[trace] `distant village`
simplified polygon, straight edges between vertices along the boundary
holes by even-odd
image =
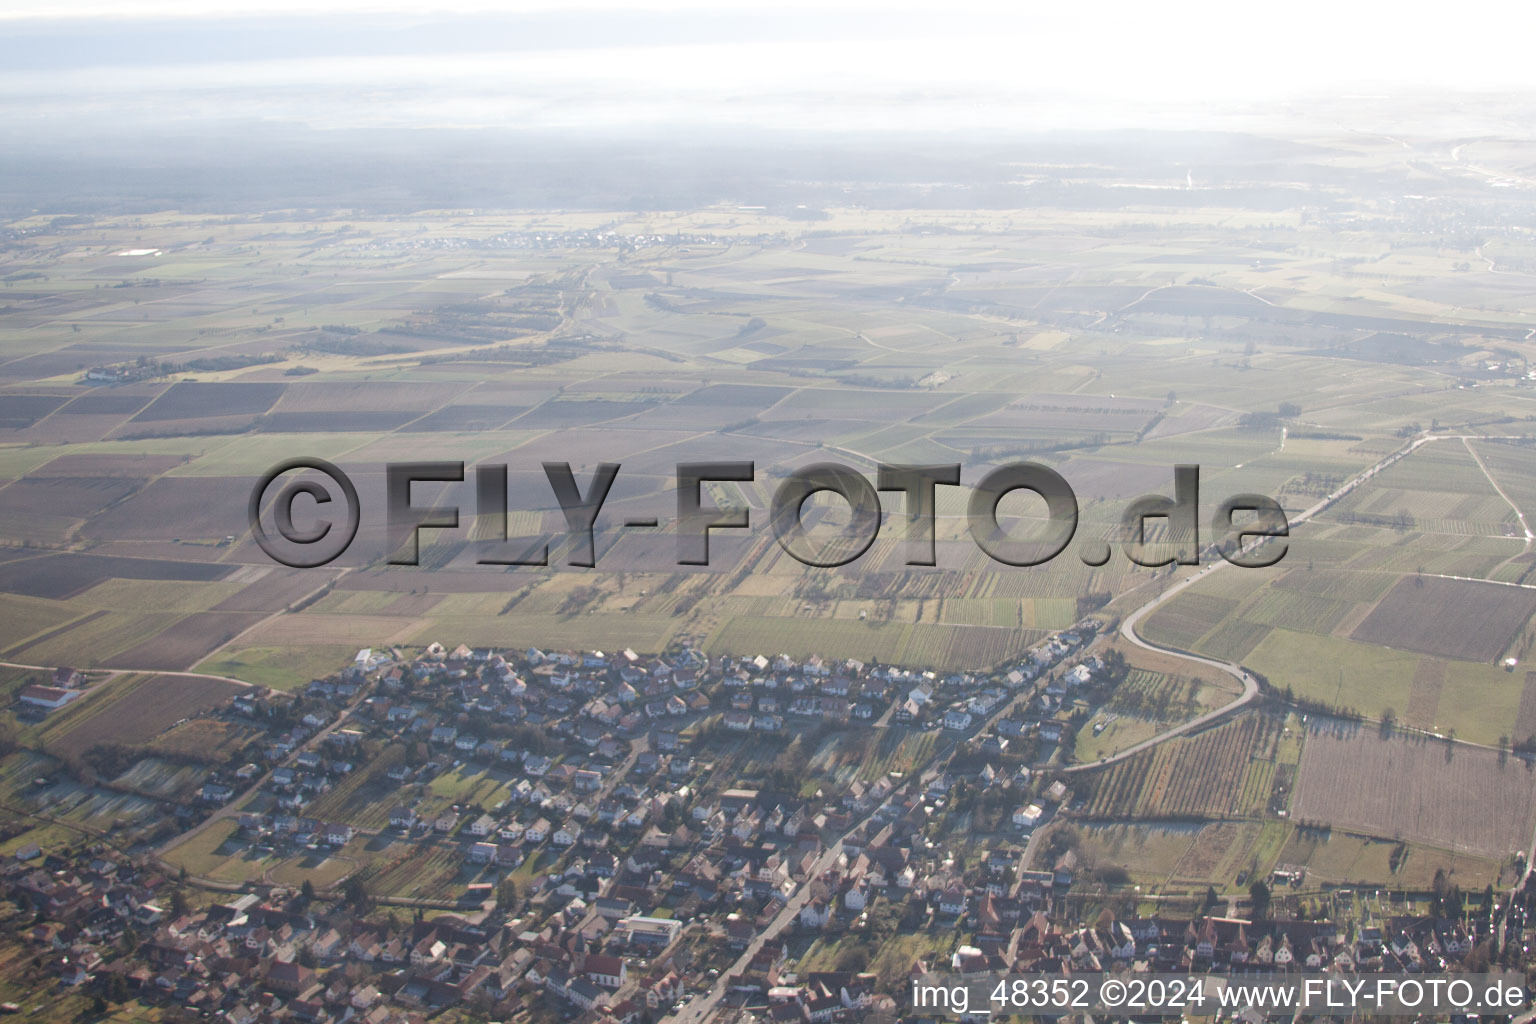
[[[263,728],[262,757],[209,774],[183,827],[189,832],[233,821],[227,849],[322,857],[365,838],[431,845],[460,864],[451,899],[399,897],[362,872],[331,885],[223,884],[189,875],[153,853],[82,840],[65,849],[22,848],[0,868],[17,931],[46,987],[90,993],[102,1008],[138,1000],[167,1020],[390,1024],[436,1019],[640,1024],[689,1006],[690,1020],[808,1022],[916,1019],[902,997],[908,979],[930,971],[1417,970],[1518,955],[1525,917],[1446,903],[1438,913],[1367,921],[1273,919],[1257,901],[1211,901],[1191,914],[1123,914],[1082,898],[1074,849],[1037,841],[1039,828],[1075,799],[1066,777],[1040,766],[1068,729],[1074,692],[1112,684],[1124,663],[1091,653],[1098,626],[1085,621],[990,674],[942,674],[849,660],[712,657],[685,645],[666,653],[503,651],[431,644],[416,652],[363,649],[345,669],[288,694],[252,689],[216,712]],[[890,730],[949,739],[916,764],[870,776],[763,763],[729,773],[715,768],[731,747],[760,736],[781,752],[822,730]],[[492,807],[432,796],[431,780],[467,771],[496,773],[507,795]],[[42,716],[80,694],[81,675],[62,668],[48,685],[29,685],[18,698]],[[988,809],[997,826],[978,839],[944,826],[959,809]],[[311,812],[341,787],[350,787],[352,817]],[[818,938],[838,944],[832,963],[803,963]]]

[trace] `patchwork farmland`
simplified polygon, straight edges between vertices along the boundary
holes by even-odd
[[[0,652],[13,663],[120,671],[40,722],[18,705],[3,720],[20,747],[4,766],[21,809],[55,801],[69,822],[147,835],[172,801],[208,814],[200,778],[284,763],[267,720],[218,714],[237,687],[155,673],[195,669],[252,683],[300,722],[361,647],[408,662],[433,642],[504,652],[636,652],[737,667],[765,659],[907,673],[882,705],[805,720],[784,694],[717,692],[679,712],[647,695],[617,709],[568,694],[512,710],[542,721],[536,736],[500,718],[502,693],[473,694],[481,663],[386,694],[424,721],[356,744],[312,791],[264,788],[167,856],[198,878],[224,885],[362,884],[370,896],[454,904],[472,883],[535,880],[595,856],[543,847],[516,867],[466,864],[464,828],[491,815],[498,844],[526,844],[526,825],[599,813],[557,780],[657,753],[648,734],[672,723],[689,754],[602,785],[696,835],[693,802],[740,784],[785,790],[784,803],[825,802],[815,840],[831,842],[869,788],[922,782],[924,811],[898,817],[925,880],[962,879],[994,847],[1025,854],[1013,808],[1050,803],[1048,829],[1077,830],[1093,883],[1118,900],[1116,867],[1135,885],[1241,901],[1254,874],[1294,859],[1323,880],[1427,883],[1442,866],[1493,880],[1531,822],[1518,758],[1494,753],[1536,732],[1536,694],[1522,664],[1536,647],[1536,591],[1520,587],[1536,564],[1516,515],[1533,502],[1524,314],[1509,314],[1511,275],[1410,222],[1347,221],[1361,249],[1386,254],[1358,267],[1330,249],[1335,211],[1228,207],[1227,190],[1136,191],[1159,201],[1088,210],[1049,203],[985,218],[962,210],[830,206],[817,221],[733,206],[679,211],[350,213],[345,222],[167,213],[72,224],[28,218],[5,255],[7,283],[0,351]],[[1134,565],[1117,542],[1121,515],[1138,496],[1172,494],[1174,465],[1200,464],[1202,545],[1217,502],[1243,492],[1272,495],[1293,515],[1422,437],[1431,437],[1295,529],[1279,566],[1211,573],[1141,621],[1150,653],[1113,634],[1023,683],[1011,675],[1041,644],[1087,617],[1111,627],[1193,570]],[[873,478],[878,463],[961,464],[962,486],[936,489],[935,566],[913,564],[904,495],[884,491],[880,535],[856,563],[812,570],[781,550],[767,518],[776,487],[793,468],[830,460]],[[253,542],[244,516],[252,482],[273,463],[298,453],[331,460],[357,482],[364,518],[353,548],[323,569],[282,568]],[[1080,519],[1070,547],[1045,566],[1007,566],[981,551],[966,521],[973,486],[994,467],[1021,459],[1049,465],[1073,486]],[[422,530],[420,567],[387,564],[383,520],[386,462],[463,461],[464,482],[416,488],[412,501],[458,505],[460,528]],[[706,504],[748,508],[750,529],[713,531],[710,566],[677,564],[677,464],[752,460],[756,479],[705,487]],[[577,566],[542,462],[569,462],[583,490],[602,461],[621,465],[594,532],[599,566]],[[1262,703],[1100,769],[1093,764],[1235,698],[1235,680],[1176,651],[1236,662],[1268,680]],[[234,825],[234,812],[353,826],[345,842],[251,836]],[[1325,706],[1446,738],[1379,741],[1372,721],[1347,741],[1299,723]],[[508,516],[478,515],[475,465],[507,464]],[[550,774],[525,777],[484,748],[513,740],[553,752]],[[118,744],[143,756],[90,782],[70,775],[92,750]],[[401,801],[461,831],[411,835],[389,823]],[[1028,535],[1041,511],[1023,491],[998,506],[1010,532]],[[481,563],[507,537],[506,547],[549,547],[548,567]],[[1523,240],[1480,239],[1503,268],[1531,260]],[[866,961],[905,972],[910,933]],[[1484,822],[1456,790],[1489,794],[1505,825]],[[898,716],[895,698],[932,684],[934,705]],[[1175,550],[1195,540],[1154,520],[1150,539]],[[1057,805],[1043,795],[1069,763],[1075,792]],[[54,835],[64,824],[17,821],[13,840]],[[829,499],[811,532],[825,541],[842,519]],[[373,730],[378,700],[350,711],[348,725]],[[659,913],[711,913],[664,892]],[[809,956],[836,962],[852,928]],[[872,902],[871,931],[887,928],[887,895]],[[1101,680],[1112,651],[1129,666],[1112,684]],[[150,235],[163,256],[121,259]]]

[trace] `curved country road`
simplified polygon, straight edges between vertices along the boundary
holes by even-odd
[[[1257,680],[1240,665],[1156,644],[1136,634],[1136,625],[1149,614],[1187,588],[1209,575],[1230,565],[1225,559],[1218,559],[1170,587],[1126,616],[1120,627],[1120,634],[1129,642],[1144,649],[1219,670],[1237,679],[1243,686],[1242,694],[1229,703],[1175,726],[1097,761],[1064,767],[1062,772],[1071,773],[1087,771],[1110,765],[1176,737],[1199,728],[1249,704],[1260,694]],[[1289,520],[1292,528],[1307,522],[1366,481],[1426,443],[1438,440],[1461,440],[1465,443],[1469,435],[1432,435],[1419,437],[1362,471],[1335,490]],[[1496,436],[1470,435],[1475,440],[1510,439]],[[1536,855],[1536,837],[1533,837],[1533,855]],[[1215,553],[1207,548],[1207,555]]]
[[[1243,688],[1241,695],[1230,702],[1137,743],[1097,761],[1062,768],[1063,773],[1075,773],[1108,766],[1185,733],[1195,730],[1248,704],[1259,696],[1258,681],[1239,665],[1160,646],[1145,640],[1135,632],[1135,625],[1145,616],[1171,598],[1218,567],[1213,565],[1171,587],[1127,617],[1121,624],[1120,633],[1129,642],[1141,648],[1218,669],[1238,679]]]

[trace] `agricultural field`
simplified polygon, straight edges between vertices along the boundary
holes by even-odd
[[[207,770],[194,765],[177,764],[150,757],[136,761],[133,766],[112,780],[113,784],[161,800],[178,801],[191,797],[208,776]]]
[[[1263,870],[1256,848],[1265,834],[1266,826],[1253,822],[1227,821],[1205,825],[1198,830],[1191,845],[1171,867],[1168,880],[1171,885],[1187,885],[1196,890],[1201,882],[1234,884],[1239,876],[1252,877]]]
[[[1165,604],[1142,623],[1142,635],[1158,643],[1244,664],[1264,674],[1276,690],[1314,706],[1352,711],[1370,720],[1394,719],[1426,733],[1460,737],[1491,746],[1520,732],[1521,676],[1498,671],[1493,664],[1507,657],[1523,659],[1532,648],[1536,591],[1511,585],[1529,568],[1515,518],[1523,444],[1449,438],[1423,445],[1381,471],[1297,532],[1283,572],[1268,570],[1202,582]],[[1314,470],[1286,486],[1312,501],[1337,484],[1337,477]]]
[[[1274,630],[1251,653],[1244,662],[1299,699],[1327,707],[1352,710],[1370,720],[1397,719],[1429,732],[1491,746],[1510,736],[1523,697],[1523,675],[1490,665],[1440,659],[1342,639]]]
[[[224,762],[265,733],[255,726],[239,723],[226,718],[198,717],[174,726],[150,740],[147,746],[155,752],[170,756],[194,758],[212,763]]]
[[[464,864],[460,851],[452,843],[395,843],[376,857],[374,869],[368,880],[370,890],[382,895],[422,899],[447,898],[463,891],[463,887],[478,879],[481,875]]]
[[[146,745],[202,712],[222,706],[242,688],[234,684],[209,679],[180,676],[132,675],[114,678],[97,686],[92,692],[50,716],[37,730],[38,741],[48,750],[66,755],[79,755],[98,745]]]
[[[1414,651],[1423,654],[1469,661],[1491,662],[1501,655],[1536,608],[1536,592],[1489,583],[1413,578],[1398,582],[1351,634],[1351,639],[1375,645]]]
[[[313,806],[315,814],[344,821],[359,828],[376,830],[388,827],[388,816],[393,803],[419,794],[401,789],[399,784],[387,778],[385,773],[402,759],[405,750],[393,744],[369,760],[367,766],[348,775],[342,782],[320,797]]]
[[[1283,726],[1277,717],[1254,711],[1138,754],[1094,774],[1092,794],[1084,813],[1091,818],[1141,818],[1204,819],[1261,814],[1269,797],[1277,744]]]
[[[1526,672],[1520,694],[1519,706],[1514,720],[1513,731],[1510,735],[1513,742],[1522,743],[1532,736],[1536,736],[1536,673]]]
[[[818,653],[830,658],[851,658],[897,664],[967,670],[984,669],[1018,656],[1046,634],[1040,631],[984,625],[958,626],[915,624],[899,626],[870,622],[788,618],[779,620],[747,617],[729,619],[708,639],[707,651],[743,651],[786,653],[799,658]],[[755,641],[756,649],[745,646]]]
[[[1536,817],[1536,768],[1528,761],[1492,750],[1469,748],[1418,736],[1383,735],[1379,729],[1315,717],[1309,727],[1297,776],[1292,818],[1299,823],[1316,822],[1385,839],[1401,840],[1496,861],[1528,847]]]
[[[1279,864],[1306,869],[1306,889],[1330,886],[1387,886],[1424,892],[1430,889],[1437,871],[1442,871],[1464,889],[1477,890],[1488,884],[1499,884],[1502,872],[1499,859],[1404,842],[1392,838],[1355,834],[1339,829],[1296,828],[1279,854]]]
[[[1166,883],[1175,866],[1190,850],[1202,826],[1196,824],[1114,825],[1084,824],[1076,829],[1079,857],[1097,873],[1111,867],[1123,870],[1134,883],[1150,887]]]
[[[1248,880],[1271,871],[1294,829],[1286,822],[1238,820],[1209,822],[1179,821],[1106,823],[1086,822],[1070,825],[1081,862],[1098,878],[1121,873],[1142,890],[1186,895],[1199,900],[1210,886],[1221,892],[1244,892]]]
[[[205,660],[195,666],[196,670],[207,674],[240,679],[253,684],[284,691],[304,687],[311,679],[323,676],[340,664],[344,664],[356,651],[356,647],[322,644],[291,647],[238,647]]]
[[[906,773],[915,765],[927,761],[945,740],[936,732],[928,730],[914,730],[892,727],[881,730],[848,729],[831,733],[810,756],[808,766],[818,779],[824,779],[830,785],[845,785],[855,780],[873,781],[892,772]]]
[[[1187,596],[1182,596],[1159,609],[1147,621],[1145,631],[1147,637],[1160,645],[1185,650],[1191,649],[1205,635],[1237,608],[1237,601],[1191,591]]]
[[[115,835],[128,842],[160,820],[165,808],[158,796],[147,791],[157,784],[175,791],[192,783],[192,775],[172,766],[148,769],[143,778],[153,783],[143,792],[93,786],[72,778],[63,760],[32,750],[22,750],[0,757],[0,817],[7,821],[6,837],[0,844],[0,853],[8,854],[30,843],[64,842],[92,836]]]
[[[165,860],[179,868],[185,868],[189,875],[219,883],[264,883],[298,888],[307,877],[316,887],[325,888],[339,884],[353,874],[398,854],[388,842],[361,835],[339,849],[306,850],[277,852],[255,846],[236,838],[237,824],[232,820],[221,820],[211,824],[196,835],[166,851]]]

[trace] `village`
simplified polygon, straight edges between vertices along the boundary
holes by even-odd
[[[1056,635],[1019,662],[986,675],[944,675],[848,660],[708,657],[686,644],[668,653],[496,651],[429,644],[418,652],[361,650],[347,668],[289,695],[255,690],[237,695],[216,714],[264,725],[261,759],[208,775],[187,835],[231,819],[238,825],[221,851],[306,852],[315,862],[367,835],[449,851],[461,864],[452,901],[376,894],[363,871],[328,886],[212,885],[162,856],[86,841],[66,850],[22,849],[0,872],[19,928],[48,984],[98,993],[103,1006],[135,1000],[166,1011],[238,1024],[272,1021],[393,1023],[449,1013],[466,1020],[657,1022],[686,1007],[691,1019],[802,1021],[909,1020],[900,1001],[904,981],[931,971],[1417,970],[1515,956],[1525,920],[1457,895],[1433,913],[1359,921],[1271,916],[1267,887],[1240,901],[1209,899],[1194,914],[1117,914],[1080,884],[1070,844],[1034,842],[1038,829],[1075,800],[1069,780],[1048,763],[1080,697],[1116,684],[1126,669],[1116,653],[1092,654],[1099,624],[1090,621]],[[930,733],[948,740],[920,763],[845,783],[777,762],[723,775],[712,763],[731,747],[766,736],[774,749],[829,729]],[[496,774],[508,795],[493,806],[444,801],[425,784],[439,775],[469,770]],[[18,696],[40,716],[80,695],[81,674],[64,669]],[[331,791],[360,779],[352,804],[370,809],[353,821],[307,813]],[[832,943],[836,954],[807,964],[807,951]],[[973,827],[962,837],[951,828],[962,807]]]

